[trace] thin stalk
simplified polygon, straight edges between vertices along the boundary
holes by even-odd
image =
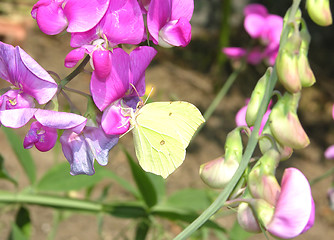
[[[72,71],[68,76],[61,80],[60,85],[62,87],[63,87],[67,84],[75,77],[80,73],[81,73],[86,65],[89,61],[91,56],[87,55],[77,68]]]
[[[317,183],[321,181],[322,180],[327,178],[333,174],[334,174],[334,167],[330,169],[320,176],[317,177],[309,181],[310,185],[316,184]]]
[[[207,121],[212,115],[218,106],[229,90],[241,72],[243,68],[243,64],[242,66],[233,72],[232,73],[228,78],[225,83],[216,96],[208,108],[203,115],[205,120]],[[198,128],[193,137],[194,138],[200,131],[205,125],[205,123]]]

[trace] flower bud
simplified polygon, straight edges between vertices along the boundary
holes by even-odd
[[[299,35],[293,34],[288,40],[279,52],[277,58],[276,63],[276,67],[278,78],[281,83],[285,88],[287,90],[292,93],[298,93],[301,89],[301,84],[298,69],[298,54],[300,47],[300,40]]]
[[[276,140],[281,144],[295,149],[299,149],[304,148],[308,145],[310,141],[301,124],[298,118],[296,111],[300,95],[301,94],[291,94],[286,92],[284,96],[275,104],[269,117],[269,121],[271,130]]]
[[[242,202],[238,207],[237,218],[239,224],[245,231],[250,232],[256,233],[260,233],[261,231],[260,227],[256,218],[254,215],[253,211],[249,205],[250,204]]]
[[[300,78],[301,83],[303,87],[308,87],[312,86],[315,82],[316,80],[312,70],[310,67],[307,55],[308,55],[308,52],[310,40],[310,35],[307,28],[306,24],[303,20],[302,22],[301,29],[300,33],[302,40],[299,52],[298,61],[298,71]]]
[[[264,127],[262,133],[262,135],[259,140],[259,147],[262,154],[264,154],[271,149],[273,149],[277,148],[277,149],[280,154],[280,161],[286,160],[289,159],[292,154],[293,150],[291,147],[281,145],[281,144],[275,141],[272,135],[273,135],[270,128],[269,123],[270,122],[267,122]],[[272,139],[269,137],[272,136]]]
[[[226,140],[224,148],[225,148],[225,157],[226,161],[235,161],[239,164],[242,158],[243,148],[241,136],[239,128],[236,128],[228,134]]]
[[[253,126],[257,117],[259,108],[260,106],[265,93],[266,86],[271,74],[272,70],[272,68],[268,68],[265,74],[260,78],[253,91],[249,102],[247,107],[246,116],[246,122],[248,126]]]
[[[200,176],[204,183],[213,188],[224,188],[229,182],[232,178],[236,171],[239,166],[238,162],[234,160],[226,161],[222,156],[218,158],[201,165],[200,168],[199,172]]]
[[[328,26],[332,24],[332,16],[331,14],[329,0],[307,0],[306,3],[306,7],[309,15],[312,20],[317,24],[321,26]]]

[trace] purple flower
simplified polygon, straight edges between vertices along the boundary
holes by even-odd
[[[151,0],[148,7],[147,20],[148,29],[154,43],[164,47],[179,46],[185,47],[190,42],[191,38],[191,26],[189,22],[193,14],[194,4],[193,0]],[[147,1],[141,1],[143,6],[147,6]]]
[[[0,78],[1,78],[9,82],[19,89],[21,93],[27,94],[36,99],[39,104],[44,104],[51,100],[57,91],[57,85],[50,75],[33,59],[23,50],[18,46],[14,48],[13,46],[0,42]],[[15,100],[20,107],[20,103],[16,100]]]
[[[57,133],[57,129],[44,126],[38,122],[32,122],[31,127],[26,136],[23,143],[24,148],[27,149],[32,148],[34,144],[38,150],[44,152],[48,151],[53,148],[56,143],[58,135]]]
[[[62,145],[62,149],[65,156],[71,166],[71,174],[74,175],[83,174],[92,175],[95,173],[94,166],[94,159],[101,165],[105,166],[108,162],[108,154],[111,148],[117,144],[119,136],[115,135],[109,135],[105,134],[101,127],[92,127],[86,126],[81,133],[77,133],[71,130],[65,130],[63,134],[60,138],[60,141]]]
[[[274,65],[277,54],[278,53],[280,37],[282,31],[283,25],[283,18],[277,15],[269,14],[267,10],[263,5],[259,4],[249,4],[244,10],[245,19],[244,22],[244,27],[247,32],[251,37],[255,39],[259,39],[264,48],[255,47],[248,51],[246,49],[233,47],[224,48],[223,51],[227,56],[233,59],[239,59],[242,57],[246,57],[248,63],[255,65],[260,63],[264,59],[268,60],[269,65]]]

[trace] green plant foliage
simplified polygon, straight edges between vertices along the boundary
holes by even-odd
[[[12,129],[3,126],[1,127],[7,138],[11,146],[26,174],[29,180],[32,184],[35,182],[36,178],[36,169],[34,161],[32,157],[31,156],[29,151],[23,148],[22,140],[20,138]]]
[[[17,186],[18,185],[16,180],[10,176],[4,166],[4,160],[2,156],[0,154],[0,179],[5,179],[13,183]]]

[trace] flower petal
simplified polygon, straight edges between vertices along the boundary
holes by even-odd
[[[327,148],[324,154],[325,158],[330,159],[334,159],[334,145],[331,145],[331,146]]]
[[[85,52],[86,54],[86,49],[84,48],[78,48],[69,52],[65,58],[64,63],[65,67],[70,68],[74,67],[83,57],[84,59]]]
[[[73,129],[71,130],[77,133],[80,133],[84,127],[87,121],[88,120],[84,117],[73,113],[64,112],[60,112],[49,110],[38,109],[35,114],[35,119],[39,122],[44,126],[59,129]]]
[[[79,0],[81,1],[73,0],[68,0],[64,8],[64,12],[67,18],[69,23],[67,31],[71,33],[74,32],[85,32],[91,29],[98,24],[105,14],[108,8],[110,0]]]
[[[312,198],[310,186],[306,178],[298,169],[294,168],[289,168],[284,171],[281,186],[281,193],[278,200],[276,205],[276,209],[272,221],[268,224],[267,229],[270,233],[278,237],[286,239],[293,238],[302,233],[307,225],[309,229],[314,223],[309,221],[312,216],[313,210],[314,212],[313,198]]]
[[[164,25],[164,27],[160,29],[159,36],[159,45],[165,47],[163,43],[164,42],[167,42],[169,45],[174,46],[180,46],[184,47],[188,45],[191,39],[191,26],[189,22],[186,18],[182,17],[178,20],[171,21]],[[163,42],[161,42],[162,39]]]
[[[110,104],[115,101],[123,97],[129,88],[129,81],[130,61],[130,57],[125,51],[120,48],[113,49],[112,58],[112,72],[106,79],[102,79],[98,78],[97,74],[93,70],[90,86],[91,91],[94,102],[98,108],[102,111]]]
[[[13,109],[0,111],[0,122],[6,127],[15,128],[19,128],[23,126],[27,123],[28,123],[30,119],[34,116],[34,113],[38,110],[34,108],[22,108],[20,109]]]
[[[130,81],[135,87],[137,92],[138,93],[134,92],[132,88],[129,93],[128,96],[137,96],[137,93],[140,97],[144,95],[146,90],[145,85],[145,71],[148,66],[156,54],[157,52],[154,48],[146,46],[141,46],[133,50],[130,54],[130,66],[131,70],[130,75]]]
[[[247,5],[244,9],[244,15],[246,16],[250,14],[257,14],[262,16],[266,16],[268,15],[268,11],[267,11],[266,7],[261,4],[260,4],[254,3],[256,4],[251,4]]]
[[[160,30],[170,19],[172,7],[172,0],[166,0],[162,1],[158,0],[151,0],[147,16],[147,21],[148,29],[155,45],[156,44],[158,43],[159,36],[159,32]]]
[[[117,44],[123,43],[130,44],[138,44],[142,41],[144,34],[144,23],[143,18],[140,7],[137,0],[127,0],[124,4],[120,4],[118,0],[111,0],[110,6],[101,24],[102,26],[103,34],[105,34],[110,42]]]
[[[187,19],[188,21],[189,22],[193,14],[194,6],[194,1],[192,0],[172,0],[172,7],[171,16],[171,20],[177,20],[181,18],[182,17]]]
[[[65,16],[63,11],[62,6],[64,0],[53,1],[47,0],[48,1],[43,0],[45,1],[39,1],[34,5],[31,13],[34,19],[35,18],[36,20],[38,25],[42,32],[49,35],[53,35],[57,34],[61,32],[66,28],[67,24],[67,20]]]
[[[246,55],[246,49],[237,47],[224,47],[226,48],[222,48],[224,49],[222,50],[225,55],[227,55],[227,57],[234,59],[239,59]]]
[[[267,23],[266,22],[266,18],[262,16],[255,14],[250,14],[246,16],[244,22],[244,27],[245,29],[252,38],[259,38],[263,32]]]
[[[127,117],[123,116],[122,111],[122,106],[119,104],[113,104],[104,110],[102,117],[101,124],[101,125],[103,129],[106,134],[119,135],[123,134],[128,130],[130,125],[129,116]]]

